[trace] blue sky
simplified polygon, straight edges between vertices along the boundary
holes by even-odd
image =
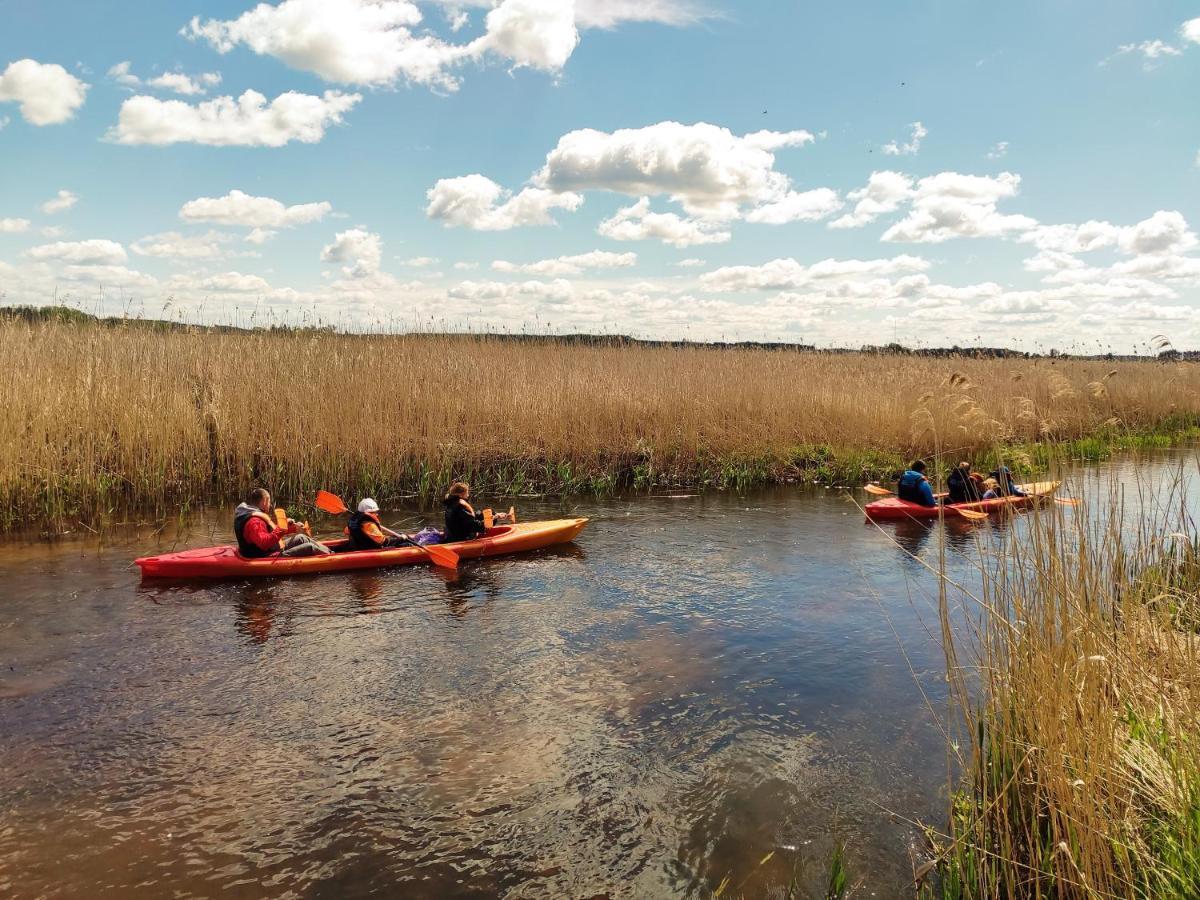
[[[203,321],[322,321],[347,326],[615,332],[667,338],[801,340],[829,346],[885,342],[1133,349],[1161,332],[1183,347],[1200,343],[1196,208],[1200,127],[1192,101],[1200,64],[1200,5],[1184,3],[723,3],[718,0],[467,0],[282,0],[271,2],[8,3],[0,41],[0,287],[7,303],[50,303],[56,295],[89,309],[141,311]]]

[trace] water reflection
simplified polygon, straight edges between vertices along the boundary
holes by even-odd
[[[235,605],[235,627],[251,644],[258,645],[266,643],[274,625],[278,604],[275,585],[271,582],[251,583],[241,590]]]

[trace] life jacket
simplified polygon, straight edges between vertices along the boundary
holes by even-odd
[[[949,503],[960,503],[973,501],[979,499],[973,482],[969,474],[957,468],[951,471],[946,483]]]
[[[276,525],[270,517],[261,511],[244,503],[236,507],[233,528],[238,547],[239,554],[245,558],[263,558],[273,555],[274,551],[265,551],[246,540],[244,533],[245,526],[251,518],[258,517],[267,522],[273,532],[276,530]]]
[[[382,536],[378,541],[364,530],[364,525],[371,522],[378,526],[382,532],[382,524],[378,515],[374,513],[364,512],[354,512],[350,517],[346,530],[349,537],[351,549],[358,550],[378,549],[383,546],[384,540]]]
[[[907,470],[899,479],[897,487],[897,494],[900,499],[911,503],[924,504],[920,485],[926,480],[924,475],[913,470]]]
[[[482,513],[472,514],[462,503],[460,498],[449,496],[443,500],[445,511],[445,542],[454,542],[472,539],[484,533],[484,526],[482,520]]]

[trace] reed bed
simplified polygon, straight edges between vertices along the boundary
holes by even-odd
[[[1140,491],[1115,489],[1093,507],[1042,510],[985,554],[983,589],[970,603],[980,613],[975,631],[952,629],[944,619],[948,667],[965,743],[952,746],[966,782],[955,795],[948,834],[932,834],[938,876],[924,894],[944,898],[1189,898],[1200,897],[1200,547],[1182,470],[1177,484]]]
[[[746,485],[757,481],[854,480],[891,474],[904,457],[930,451],[934,432],[952,435],[946,452],[979,453],[997,445],[1084,438],[1199,421],[1200,369],[1188,363],[1144,363],[1035,359],[955,359],[769,350],[574,345],[552,340],[517,342],[484,337],[263,331],[226,334],[197,329],[0,319],[5,360],[0,399],[7,421],[0,435],[0,528],[42,519],[94,521],[117,509],[164,511],[235,495],[256,482],[293,501],[321,487],[353,494],[433,496],[458,476],[503,494],[608,490],[659,485]]]

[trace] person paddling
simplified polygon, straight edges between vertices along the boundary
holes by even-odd
[[[1013,481],[1010,469],[1006,466],[1000,465],[996,470],[991,473],[991,477],[997,481],[998,485],[998,491],[1001,496],[1011,496],[1022,497],[1026,496],[1025,492],[1018,487]]]
[[[349,537],[350,550],[370,550],[402,546],[413,542],[403,535],[385,534],[388,530],[383,526],[379,516],[379,506],[375,500],[368,497],[360,502],[355,513],[351,514],[346,531]]]
[[[443,501],[445,509],[445,543],[470,540],[485,533],[483,512],[476,512],[469,502],[470,486],[464,482],[454,482]],[[508,516],[505,512],[495,515],[494,522],[507,521]]]
[[[970,462],[964,461],[959,463],[957,467],[951,471],[946,483],[947,489],[947,503],[954,504],[978,501],[981,497],[980,483],[982,479],[977,474],[972,472]]]
[[[248,492],[244,501],[235,510],[233,529],[240,555],[246,558],[264,558],[272,556],[293,557],[305,557],[319,554],[324,555],[332,552],[328,547],[305,534],[297,532],[297,523],[289,518],[286,530],[279,527],[269,514],[272,506],[271,494],[263,488],[254,488]]]
[[[926,469],[925,463],[921,460],[915,460],[900,478],[897,485],[897,495],[901,500],[928,507],[936,507],[937,503],[930,484],[924,473]]]

